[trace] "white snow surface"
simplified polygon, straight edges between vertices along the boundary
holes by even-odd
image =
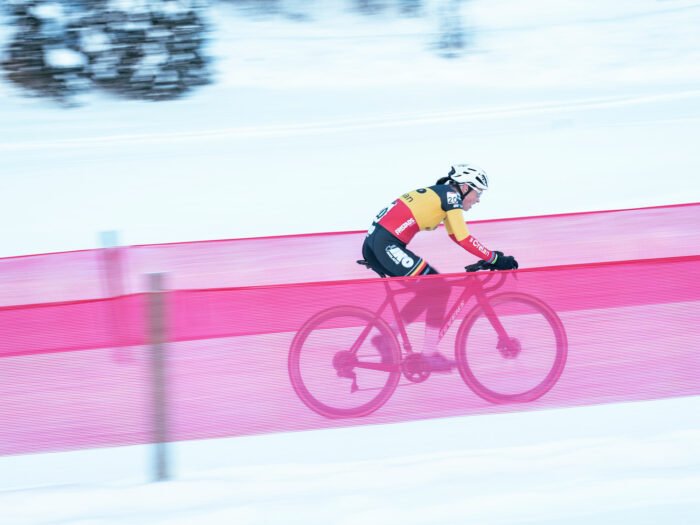
[[[660,523],[696,524],[700,516],[700,429],[698,425],[697,397],[511,414],[433,420],[407,423],[172,444],[175,475],[171,481],[148,484],[149,450],[138,447],[0,458],[0,517],[14,525],[85,524],[265,524],[269,523],[312,524],[404,524],[637,523],[650,525]]]
[[[97,247],[99,231],[118,230],[126,244],[365,229],[375,212],[402,192],[434,181],[455,161],[470,160],[486,167],[494,186],[466,219],[478,219],[699,201],[700,71],[700,3],[680,0],[558,1],[475,0],[462,4],[463,23],[474,31],[469,54],[453,59],[440,58],[432,47],[437,37],[439,1],[427,2],[426,17],[361,16],[338,2],[312,1],[311,22],[285,17],[244,17],[231,6],[218,6],[208,17],[214,28],[209,50],[216,58],[217,82],[176,103],[140,103],[90,94],[79,108],[66,109],[44,100],[25,98],[8,83],[0,83],[0,220],[3,225],[0,256]],[[225,524],[426,524],[503,523],[693,524],[700,523],[700,414],[697,397],[678,399],[195,442],[174,445],[174,480],[149,484],[150,448],[134,447],[0,458],[0,523],[12,525]],[[0,40],[11,32],[0,26]]]

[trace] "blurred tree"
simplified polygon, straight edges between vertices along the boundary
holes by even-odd
[[[43,4],[35,1],[11,1],[7,6],[10,14],[15,20],[15,34],[8,46],[2,66],[10,80],[36,94],[64,100],[69,96],[85,88],[85,81],[87,77],[85,58],[68,45],[69,40],[75,40],[75,36],[68,31],[64,24],[71,14],[64,12],[60,4],[50,3]]]
[[[352,0],[353,8],[358,12],[369,15],[385,12],[389,10],[395,11],[404,16],[416,16],[420,14],[423,8],[424,0]]]
[[[409,16],[418,16],[423,9],[423,0],[399,0],[399,9],[401,14]]]
[[[311,13],[314,9],[314,3],[328,0],[218,0],[237,7],[244,15],[255,17],[262,17],[277,16],[296,21],[308,21],[312,19]]]
[[[151,100],[167,100],[181,96],[211,81],[209,62],[203,51],[208,30],[201,11],[215,2],[224,2],[239,7],[242,12],[255,15],[274,15],[296,20],[310,20],[315,3],[328,0],[183,0],[3,0],[2,6],[6,9],[15,31],[3,54],[0,66],[8,79],[31,94],[53,98],[68,104],[74,101],[76,95],[97,87],[129,98]],[[440,55],[450,58],[459,56],[467,47],[469,34],[465,29],[461,13],[463,0],[336,0],[340,5],[351,6],[354,11],[369,15],[388,13],[401,16],[437,15],[438,34],[432,45]]]
[[[107,0],[8,0],[6,6],[14,23],[15,33],[7,48],[2,66],[10,80],[35,95],[50,97],[68,103],[75,95],[97,86],[129,98],[152,100],[165,100],[178,97],[210,81],[208,62],[202,51],[206,33],[206,28],[194,0],[144,0],[118,3]]]
[[[190,6],[157,0],[149,2],[142,9],[129,12],[112,9],[104,9],[81,20],[81,51],[88,57],[90,78],[96,85],[132,98],[156,100],[171,99],[182,95],[192,88],[210,82],[208,63],[202,52],[206,30],[203,22],[197,11]]]
[[[283,0],[220,0],[226,3],[233,5],[246,14],[255,16],[264,15],[275,15],[281,13],[283,6]]]
[[[354,5],[355,9],[361,13],[370,15],[378,13],[384,11],[387,7],[387,2],[383,0],[353,0]]]
[[[467,46],[467,37],[461,13],[462,0],[443,0],[439,6],[438,13],[439,34],[436,46],[440,54],[447,58],[455,58],[461,54]]]

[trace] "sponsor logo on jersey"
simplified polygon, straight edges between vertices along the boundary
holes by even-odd
[[[453,192],[447,192],[446,195],[448,205],[452,205],[459,206],[460,202],[459,201],[459,196],[457,193]]]
[[[403,266],[405,268],[411,268],[415,263],[414,259],[398,246],[393,244],[386,246],[385,250],[387,254],[395,264]]]
[[[409,227],[417,223],[416,222],[416,221],[411,217],[398,227],[395,231],[396,234],[399,235]]]
[[[477,250],[485,255],[490,255],[490,252],[475,238],[471,236],[470,236],[469,240],[474,247],[478,249]]]
[[[398,201],[396,200],[395,200],[387,207],[383,209],[377,214],[375,218],[375,222],[380,222],[381,218],[388,213],[388,211],[396,205]]]

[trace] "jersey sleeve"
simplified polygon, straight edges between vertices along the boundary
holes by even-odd
[[[496,254],[489,250],[474,237],[469,232],[464,220],[461,209],[453,209],[448,211],[444,222],[448,234],[452,240],[470,253],[490,263],[495,261]]]

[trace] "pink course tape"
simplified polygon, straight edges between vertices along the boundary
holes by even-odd
[[[356,264],[363,233],[349,233],[119,248],[109,254],[121,258],[119,265],[109,264],[101,250],[1,259],[2,281],[0,321],[0,455],[146,443],[153,441],[148,326],[148,299],[142,275],[154,271],[167,271],[169,290],[165,294],[167,417],[170,441],[404,421],[440,417],[663,398],[700,394],[700,263],[698,231],[700,204],[646,209],[483,222],[469,227],[486,245],[518,255],[522,268],[515,272],[457,273],[460,264],[471,262],[463,252],[439,247],[450,242],[440,231],[427,236],[415,249],[438,267],[455,273],[418,278],[381,280]],[[439,366],[421,356],[426,315],[440,318],[443,337],[436,349],[445,357]],[[124,295],[105,299],[105,266],[121,267]]]

